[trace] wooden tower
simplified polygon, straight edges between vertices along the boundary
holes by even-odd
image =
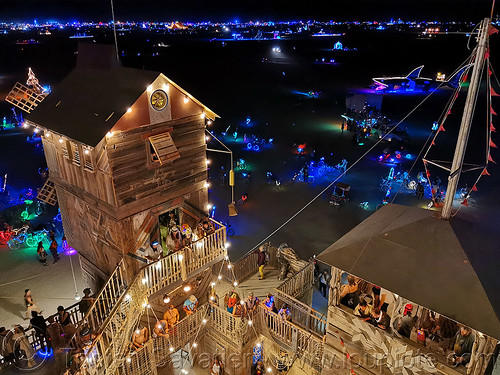
[[[85,283],[97,290],[123,258],[128,280],[145,264],[136,254],[137,250],[151,241],[159,239],[159,216],[175,209],[180,222],[194,226],[204,213],[208,197],[206,185],[207,171],[205,121],[214,120],[217,115],[161,73],[114,66],[103,68],[77,66],[29,116],[27,123],[43,131],[43,144],[51,181],[55,183],[65,234],[69,244],[79,252]]]

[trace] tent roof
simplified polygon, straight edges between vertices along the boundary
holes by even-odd
[[[500,309],[500,279],[496,277],[499,263],[498,246],[488,233],[488,227],[456,217],[449,221],[439,219],[434,211],[411,207],[389,204],[369,217],[329,247],[318,256],[319,260],[346,271],[400,295],[410,300],[495,338],[500,340],[500,321],[497,313]]]
[[[161,73],[118,66],[106,69],[76,68],[58,85],[52,91],[28,118],[28,121],[91,146],[97,145],[107,133],[134,103],[147,88]],[[165,76],[169,82],[199,105],[203,107],[208,118],[213,119],[218,116]]]

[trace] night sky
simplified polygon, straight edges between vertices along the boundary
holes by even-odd
[[[231,21],[238,20],[242,22],[254,19],[267,20],[291,20],[295,19],[338,20],[387,20],[400,17],[405,20],[421,19],[469,21],[476,21],[490,14],[492,0],[324,0],[170,0],[156,1],[134,0],[114,0],[117,19],[138,21],[145,20],[159,21],[166,20],[199,21]],[[0,0],[0,21],[32,21],[36,18],[40,23],[47,20],[80,21],[108,21],[111,17],[110,0]]]

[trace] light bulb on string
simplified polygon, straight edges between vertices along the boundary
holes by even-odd
[[[81,297],[79,296],[78,292],[76,292],[74,298],[76,301],[80,301]]]
[[[130,363],[131,362],[131,358],[129,357],[126,358],[127,363]]]
[[[218,275],[218,280],[221,280],[222,278],[222,276],[220,275]]]

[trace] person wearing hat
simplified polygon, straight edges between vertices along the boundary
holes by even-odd
[[[405,305],[403,315],[404,316],[400,318],[397,325],[397,329],[398,333],[407,338],[410,338],[410,335],[412,331],[414,324],[414,320],[412,316],[411,315],[413,309],[413,305],[409,303]]]
[[[183,307],[183,309],[186,313],[187,316],[194,314],[197,310],[198,301],[196,297],[193,295],[192,295],[184,302]]]
[[[248,293],[248,297],[245,301],[244,305],[245,309],[244,313],[249,319],[253,318],[253,314],[254,315],[256,310],[259,303],[259,299],[255,297],[253,292]]]
[[[264,245],[262,245],[258,248],[257,252],[257,256],[258,254],[257,260],[259,275],[259,280],[263,280],[264,278],[264,270],[263,272],[266,262],[266,254]]]
[[[182,249],[183,245],[183,241],[182,234],[178,226],[176,225],[175,225],[171,227],[170,232],[170,241],[174,249],[174,251],[178,251]]]
[[[91,296],[91,292],[92,293],[90,288],[85,288],[83,291],[84,295],[79,303],[79,309],[82,314],[85,315],[92,305],[95,299]]]
[[[161,246],[157,241],[154,241],[150,243],[150,245],[145,249],[144,253],[146,258],[151,261],[156,261],[160,259],[163,254],[163,250]]]

